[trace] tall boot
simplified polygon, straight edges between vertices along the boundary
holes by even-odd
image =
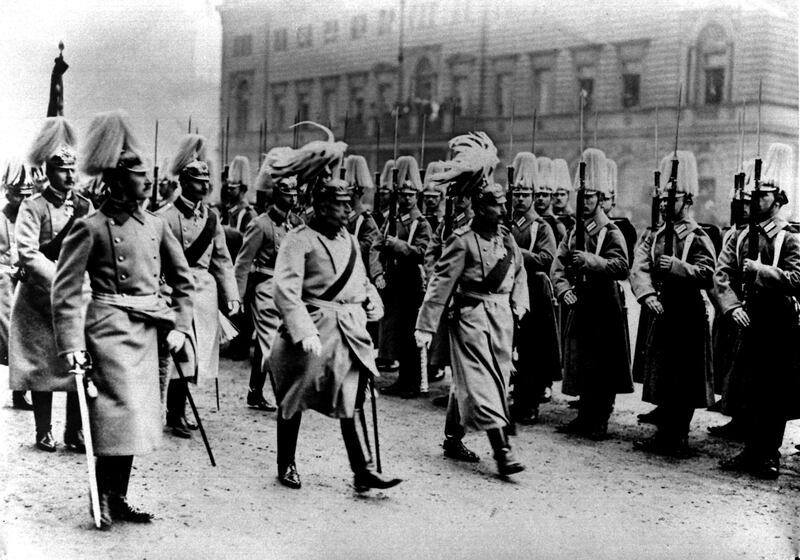
[[[301,488],[301,481],[295,465],[295,455],[299,430],[302,418],[302,413],[298,412],[288,420],[284,418],[280,409],[277,420],[277,457],[278,479],[280,483],[290,488],[297,489]]]
[[[27,400],[25,391],[12,391],[12,405],[14,409],[21,410],[32,411],[33,407],[31,403]]]
[[[127,492],[132,468],[133,456],[120,456],[113,458],[114,473],[112,473],[113,481],[113,488],[109,491],[108,502],[112,517],[115,520],[136,523],[147,523],[151,522],[154,516],[150,513],[131,506],[127,499]]]
[[[487,430],[487,435],[494,452],[494,457],[497,464],[499,474],[504,475],[509,475],[523,471],[526,467],[516,460],[512,453],[510,444],[503,428],[494,428]]]
[[[264,398],[264,388],[266,384],[267,374],[267,368],[264,362],[261,346],[257,340],[251,364],[251,371],[249,385],[249,389],[246,401],[249,407],[268,412],[278,410],[273,398],[272,402]]]
[[[386,489],[398,485],[402,480],[398,478],[386,478],[375,472],[369,450],[358,431],[354,418],[341,418],[340,423],[343,439],[351,467],[354,474],[354,487],[357,492],[362,492],[372,489]]]
[[[172,435],[180,438],[187,439],[191,437],[191,435],[184,419],[186,400],[187,400],[185,382],[180,379],[171,379],[168,384],[167,390],[166,407],[166,424],[171,430]]]
[[[36,447],[42,451],[51,452],[56,451],[57,444],[52,435],[51,417],[52,415],[52,392],[31,391],[31,395],[33,406],[33,413],[35,422],[36,440]]]
[[[82,427],[82,420],[80,410],[79,398],[77,392],[67,392],[66,403],[66,416],[64,436],[64,444],[69,450],[80,453],[85,453],[86,449]]]

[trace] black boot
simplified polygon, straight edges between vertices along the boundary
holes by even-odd
[[[12,391],[12,407],[18,410],[33,411],[33,406],[27,399],[25,391]]]
[[[169,381],[167,389],[166,408],[167,412],[166,417],[166,426],[171,429],[171,434],[176,437],[187,439],[191,438],[190,430],[185,420],[185,409],[187,397],[185,382],[179,379],[173,379]]]
[[[284,466],[278,465],[278,480],[283,485],[293,489],[301,489],[301,481],[295,463],[292,462]]]
[[[154,514],[137,509],[129,504],[125,495],[115,495],[111,494],[106,498],[111,515],[114,520],[136,523],[149,523],[154,519]]]
[[[277,447],[278,479],[281,484],[293,489],[297,489],[301,488],[301,481],[295,465],[295,455],[298,435],[303,413],[298,412],[292,417],[288,419],[283,418],[282,412],[279,409],[277,420]]]
[[[501,428],[487,430],[487,434],[493,449],[495,458],[497,465],[499,474],[505,476],[523,471],[526,467],[516,460],[512,453],[510,444],[503,429]]]
[[[47,452],[55,452],[57,448],[57,443],[53,437],[50,428],[45,432],[41,433],[37,432],[36,437],[36,447],[41,450]]]
[[[267,412],[273,412],[277,410],[277,406],[273,403],[266,400],[261,390],[253,389],[249,389],[247,397],[247,403],[248,407]]]
[[[64,444],[68,450],[78,453],[85,453],[86,451],[85,442],[83,433],[83,429],[79,429],[65,430],[64,435]]]
[[[351,467],[354,474],[354,487],[357,492],[364,492],[370,489],[387,489],[398,485],[402,480],[398,478],[387,478],[375,472],[372,462],[370,453],[365,444],[360,438],[354,418],[341,418],[340,422],[343,438]]]
[[[454,460],[472,463],[476,463],[480,461],[479,456],[465,446],[461,438],[450,437],[446,437],[443,443],[444,456]]]

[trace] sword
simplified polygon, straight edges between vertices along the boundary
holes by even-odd
[[[375,446],[375,452],[376,468],[378,473],[382,473],[379,438],[378,422],[376,398],[376,394],[374,382],[374,377],[370,374],[368,382],[369,384],[371,399],[372,415]]]
[[[76,362],[69,371],[75,376],[81,419],[83,427],[90,492],[92,514],[96,528],[101,528],[99,493],[97,482],[95,460],[87,399],[87,394],[94,399],[97,395],[97,389],[90,379],[85,376],[92,368],[91,358],[86,352],[87,361],[85,366]]]
[[[427,373],[428,361],[428,345],[423,345],[419,347],[420,359],[420,368],[421,374],[420,381],[420,385],[419,389],[421,394],[428,394],[429,388]]]
[[[171,352],[174,364],[181,380],[184,384],[186,390],[186,394],[201,435],[203,441],[205,446],[212,466],[216,467],[216,463],[206,434],[194,401],[189,389],[187,381],[176,357],[175,352]]]

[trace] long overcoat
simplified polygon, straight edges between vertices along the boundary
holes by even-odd
[[[194,316],[193,329],[194,353],[188,353],[190,359],[182,367],[185,375],[194,376],[195,370],[199,378],[217,378],[219,368],[219,339],[220,333],[218,295],[225,301],[239,300],[239,296],[230,255],[227,248],[223,227],[218,219],[213,239],[194,265],[190,262],[195,288],[192,307]],[[181,196],[177,198],[173,204],[160,210],[159,214],[167,224],[185,252],[202,233],[211,211],[204,202],[194,206]],[[173,364],[172,378],[178,377]],[[196,369],[194,360],[196,356]]]
[[[367,331],[367,320],[378,320],[384,311],[378,292],[368,279],[355,237],[343,229],[332,239],[309,226],[303,225],[287,233],[279,249],[275,269],[274,302],[284,321],[271,351],[270,364],[275,382],[275,391],[282,417],[290,419],[296,412],[311,409],[334,418],[352,418],[359,398],[358,391],[364,375],[378,376],[371,339]],[[319,300],[325,293],[345,272],[353,251],[355,255],[354,267],[348,279],[331,301]],[[320,337],[322,348],[320,357],[304,352],[300,342],[315,335]],[[368,299],[376,309],[368,315],[364,308]]]
[[[461,424],[465,429],[486,430],[505,427],[509,424],[508,392],[512,367],[513,322],[512,305],[524,313],[530,309],[526,274],[521,253],[510,232],[502,226],[495,232],[478,232],[467,226],[456,230],[448,239],[440,258],[436,261],[416,323],[417,330],[435,333],[449,302],[452,311],[448,321],[453,379],[452,390],[458,405]],[[490,273],[510,252],[510,263],[502,277],[494,281],[494,287],[486,284]]]
[[[68,375],[57,355],[52,321],[51,298],[52,283],[56,268],[56,262],[41,251],[40,247],[52,241],[69,224],[72,214],[85,215],[92,210],[91,201],[72,191],[65,197],[59,197],[49,185],[40,193],[35,194],[21,203],[15,226],[15,235],[23,278],[17,285],[11,312],[9,342],[9,380],[11,390],[56,391],[75,391],[72,375]]]
[[[5,206],[0,212],[0,365],[8,365],[9,333],[10,314],[15,282],[13,278],[16,264],[18,258],[14,236],[14,220],[16,216],[11,214],[10,206]]]
[[[568,270],[568,256],[575,248],[575,229],[561,242],[550,274],[556,294],[564,309],[563,298],[567,291],[574,290],[579,302],[567,309],[565,322],[562,393],[578,397],[584,393],[632,393],[633,389],[630,366],[629,345],[622,294],[616,282],[627,278],[629,270],[624,238],[618,229],[599,208],[594,216],[575,226],[586,228],[586,265],[582,273],[584,279],[576,284],[576,275]]]
[[[722,250],[715,272],[713,296],[721,313],[728,317],[735,309],[745,306],[751,325],[742,331],[733,361],[733,368],[728,379],[730,398],[741,406],[741,413],[758,414],[764,411],[777,411],[788,420],[800,418],[800,345],[800,331],[796,295],[800,286],[800,240],[789,224],[782,218],[776,217],[758,224],[759,240],[757,272],[751,282],[745,282],[743,268],[749,245],[749,227],[730,237]]]
[[[190,336],[192,317],[192,276],[179,243],[162,220],[154,214],[138,210],[131,214],[107,200],[95,214],[77,222],[67,237],[54,279],[53,302],[55,332],[59,354],[87,349],[95,364],[89,375],[98,390],[98,397],[89,399],[90,422],[95,454],[100,455],[136,455],[152,451],[160,441],[162,429],[158,368],[157,328],[174,329]],[[86,271],[90,277],[92,297],[84,316],[81,289]],[[162,274],[171,288],[171,307],[160,295],[159,280]],[[150,299],[142,306],[141,299]]]
[[[703,291],[712,288],[715,257],[713,245],[709,237],[692,218],[675,221],[673,239],[673,255],[676,259],[667,272],[657,272],[656,267],[657,260],[664,254],[665,232],[663,227],[656,232],[654,244],[652,235],[643,237],[635,249],[630,281],[634,294],[644,309],[644,300],[653,295],[657,295],[665,311],[659,316],[650,315],[643,355],[643,400],[658,405],[666,404],[697,408],[707,407],[713,403],[712,354],[710,324]]]

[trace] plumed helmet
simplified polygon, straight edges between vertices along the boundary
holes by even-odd
[[[678,167],[676,193],[684,193],[693,197],[697,195],[699,189],[697,163],[693,152],[686,150],[677,150]],[[662,179],[661,196],[665,196],[671,171],[674,154],[668,154],[662,158],[659,167]]]
[[[311,141],[299,148],[279,147],[272,148],[266,155],[265,162],[273,179],[296,176],[299,185],[314,185],[319,181],[325,181],[333,175],[331,170],[338,167],[339,162],[343,160],[347,146],[344,142],[336,141],[332,131],[323,125],[310,121],[302,121],[292,126],[310,125],[323,131],[326,135],[326,139]]]
[[[242,155],[236,155],[231,162],[230,165],[227,178],[227,184],[231,187],[242,187],[247,188],[251,180],[251,176],[250,163],[248,158]]]
[[[534,187],[538,185],[538,168],[537,159],[533,153],[529,152],[519,152],[515,157],[512,163],[514,171],[514,176],[513,185],[510,186],[512,191],[519,191],[532,192]]]
[[[350,155],[345,160],[344,166],[345,172],[344,179],[351,188],[362,189],[370,189],[374,188],[372,177],[369,170],[366,159],[360,155]]]
[[[554,192],[553,160],[548,157],[542,156],[536,159],[537,167],[537,181],[535,187],[535,191],[548,192]]]
[[[603,151],[596,148],[586,148],[583,153],[583,160],[586,164],[585,181],[585,185],[586,191],[590,191],[603,196],[611,195],[608,189],[608,168],[605,155]],[[580,179],[579,174],[576,172],[574,179],[574,186],[577,191]]]
[[[444,170],[431,177],[436,184],[447,185],[452,191],[454,196],[477,196],[485,186],[491,183],[490,179],[499,160],[496,147],[485,132],[474,132],[458,136],[450,140],[449,146],[453,153],[453,158],[447,162],[443,162]]]
[[[423,187],[423,193],[437,194],[441,196],[445,196],[445,187],[434,182],[432,178],[435,174],[441,173],[444,169],[443,163],[439,161],[433,161],[428,164],[426,171]]]
[[[396,163],[398,171],[398,192],[417,194],[422,191],[422,181],[420,176],[419,167],[416,159],[411,156],[402,156],[397,158]]]
[[[380,176],[380,181],[379,190],[393,190],[394,186],[392,180],[392,172],[395,166],[395,159],[391,159],[386,161]]]
[[[613,195],[617,193],[618,179],[618,169],[617,165],[615,161],[607,157],[606,161],[607,165],[607,169],[608,189],[609,193]]]
[[[34,140],[28,155],[28,162],[32,165],[38,167],[48,163],[53,166],[65,169],[74,169],[76,164],[77,134],[72,125],[63,117],[48,117]]]
[[[473,204],[491,204],[495,203],[503,205],[507,202],[506,193],[502,185],[495,183],[486,183],[479,188],[473,196]]]
[[[138,142],[134,134],[129,117],[123,110],[98,113],[91,121],[81,155],[81,169],[86,175],[93,176],[122,169],[135,173],[142,174],[146,172]]]
[[[793,193],[794,187],[794,156],[792,148],[789,145],[781,143],[773,143],[770,146],[766,157],[763,164],[763,168],[761,176],[761,188],[766,189],[781,190],[788,194]]]
[[[196,134],[186,134],[181,140],[177,151],[172,161],[170,168],[170,172],[174,175],[180,178],[185,178],[203,181],[210,181],[210,167],[206,157],[207,141],[204,136]]]
[[[2,185],[7,191],[20,196],[26,197],[34,194],[35,178],[33,168],[28,164],[19,159],[14,158],[7,162],[3,170],[1,179]]]
[[[562,190],[569,192],[573,190],[570,176],[569,167],[566,160],[560,158],[552,160],[552,185],[553,191]]]

